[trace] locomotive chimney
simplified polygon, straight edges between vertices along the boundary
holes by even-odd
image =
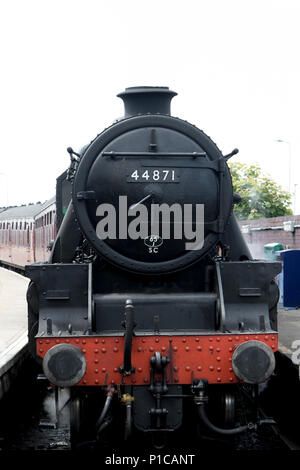
[[[154,114],[158,113],[165,114],[170,114],[170,104],[173,97],[178,94],[167,87],[155,87],[145,86],[143,87],[134,87],[126,88],[124,92],[119,93],[117,96],[123,100],[125,109],[125,118],[139,114],[144,114],[149,113]]]

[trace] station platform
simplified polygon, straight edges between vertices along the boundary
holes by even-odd
[[[278,320],[279,342],[279,350],[283,353],[291,358],[292,355],[296,350],[300,350],[300,314],[300,309],[290,309],[278,308]],[[299,342],[298,344],[293,343],[296,341]]]
[[[0,267],[0,399],[6,393],[21,367],[27,355],[27,310],[26,293],[29,281],[28,279],[16,273]]]

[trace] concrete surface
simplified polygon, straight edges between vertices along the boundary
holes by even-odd
[[[281,351],[289,356],[291,356],[293,352],[296,348],[292,348],[293,342],[298,340],[299,344],[297,347],[298,350],[300,345],[300,309],[293,309],[291,310],[282,308],[278,310],[278,319],[279,343],[279,348]]]
[[[15,370],[21,363],[26,352],[27,340],[27,310],[26,293],[29,280],[18,274],[0,267],[0,400],[9,388],[12,380],[16,375],[17,371]]]

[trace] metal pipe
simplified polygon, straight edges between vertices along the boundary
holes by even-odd
[[[124,353],[124,364],[121,370],[124,375],[130,375],[135,370],[133,366],[131,361],[132,347],[132,341],[135,324],[134,319],[134,308],[131,300],[127,298],[125,306],[125,330]]]
[[[212,423],[211,422],[207,416],[204,404],[200,404],[202,405],[197,405],[198,412],[201,422],[210,430],[215,433],[223,435],[236,435],[246,431],[252,428],[256,425],[251,424],[228,429],[219,428]]]
[[[105,403],[100,416],[97,421],[96,424],[97,434],[100,430],[100,428],[109,410],[113,396],[115,389],[112,387],[108,387],[107,396]]]
[[[126,412],[125,431],[124,440],[127,441],[131,435],[132,429],[132,412],[131,414],[132,408],[132,402],[128,400],[126,403]]]
[[[199,416],[202,423],[210,430],[215,433],[223,435],[235,435],[239,434],[248,430],[256,429],[258,425],[265,425],[263,424],[273,425],[277,423],[271,418],[264,419],[260,420],[256,423],[248,423],[247,425],[239,426],[234,428],[226,429],[215,426],[209,419],[206,412],[204,403],[199,405],[197,405],[198,411]]]

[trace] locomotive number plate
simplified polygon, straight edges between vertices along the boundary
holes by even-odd
[[[153,168],[148,168],[144,167],[141,169],[132,169],[129,174],[127,178],[127,182],[141,183],[145,182],[149,182],[153,183],[157,182],[162,183],[178,183],[180,178],[179,171],[178,169],[162,168],[157,169]]]

